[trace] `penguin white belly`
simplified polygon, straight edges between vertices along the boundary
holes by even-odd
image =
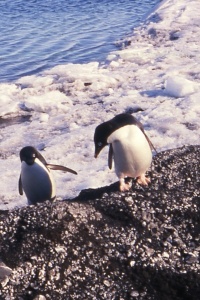
[[[27,198],[28,199],[30,203],[43,202],[41,201],[49,200],[55,197],[55,184],[53,178],[51,174],[42,163],[39,159],[35,159],[34,165],[30,165],[26,164],[23,160],[21,168],[21,174],[22,186]]]
[[[141,130],[135,125],[127,125],[120,128],[111,134],[108,139],[108,143],[112,143],[116,174],[119,178],[130,177],[135,178],[142,175],[147,171],[150,166],[152,159],[152,152],[150,148],[149,144],[145,136]]]

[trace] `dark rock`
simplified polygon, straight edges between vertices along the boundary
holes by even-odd
[[[21,115],[23,116],[10,117],[4,118],[0,117],[0,128],[3,128],[13,125],[25,122],[30,122],[31,116],[32,115]]]
[[[200,146],[189,146],[160,153],[155,157],[150,171],[151,183],[148,187],[142,187],[134,183],[131,191],[124,193],[118,192],[118,183],[97,189],[89,189],[81,192],[79,196],[71,201],[50,202],[2,213],[0,212],[1,224],[0,243],[2,260],[12,271],[0,285],[2,299],[140,299],[162,299],[195,300],[199,298],[200,292],[200,264],[199,260],[200,218],[199,200],[200,182]]]
[[[181,35],[180,31],[179,30],[175,30],[175,31],[170,32],[170,38],[168,38],[172,41],[175,41],[179,39]]]
[[[0,282],[4,281],[12,272],[12,269],[11,269],[5,265],[1,260],[0,262]]]

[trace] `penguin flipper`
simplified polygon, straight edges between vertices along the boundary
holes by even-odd
[[[108,160],[108,165],[109,169],[112,169],[112,165],[113,153],[113,149],[112,144],[109,145]]]
[[[20,175],[18,185],[19,194],[22,195],[23,195],[23,190],[22,186],[21,173]]]
[[[151,149],[152,150],[154,150],[156,154],[158,153],[153,144],[150,140],[149,138],[143,130],[143,132],[148,142]]]
[[[59,165],[50,164],[46,164],[46,167],[52,170],[58,170],[66,172],[70,172],[71,173],[77,175],[77,172],[69,168]]]

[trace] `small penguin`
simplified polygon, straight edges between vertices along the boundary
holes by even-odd
[[[152,148],[156,151],[153,145],[150,140],[147,136],[144,130],[143,126],[135,117],[127,113],[123,113],[116,116],[112,119],[108,121],[103,123],[96,127],[94,135],[95,153],[95,158],[97,158],[101,150],[107,145],[109,145],[108,161],[108,165],[111,170],[112,166],[112,160],[114,156],[115,170],[117,176],[118,176],[120,183],[120,191],[126,191],[130,189],[132,184],[130,180],[128,182],[124,179],[136,178],[138,183],[142,185],[146,185],[150,182],[149,178],[145,176],[145,172],[147,171],[151,164],[152,158]]]
[[[50,169],[55,170],[59,170],[72,173],[73,174],[78,174],[73,170],[63,166],[51,164],[47,164],[44,158],[34,147],[30,146],[25,146],[27,147],[22,148],[20,152],[21,168],[21,172],[19,180],[19,194],[23,196],[23,189],[25,193],[28,200],[28,204],[35,204],[39,202],[42,202],[46,200],[55,200],[56,194],[55,183],[51,173],[50,174]]]

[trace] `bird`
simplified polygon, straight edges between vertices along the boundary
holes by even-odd
[[[77,172],[69,168],[59,165],[52,164],[48,164],[42,155],[34,147],[30,146],[26,146],[21,149],[19,154],[21,162],[21,171],[18,184],[19,194],[23,196],[23,190],[27,198],[29,205],[34,205],[43,202],[47,200],[54,200],[56,197],[56,188],[54,180],[50,170],[60,170],[65,172],[69,172],[73,174],[77,174]]]
[[[149,168],[152,161],[152,150],[156,150],[152,143],[146,134],[143,125],[133,115],[126,113],[122,113],[117,115],[113,118],[97,126],[95,130],[94,137],[95,152],[94,157],[97,158],[102,149],[107,145],[109,145],[108,158],[108,167],[112,170],[112,162],[114,157],[115,169],[116,174],[119,179],[119,188],[121,192],[130,190],[132,183],[132,178],[136,178],[137,182],[141,185],[147,185],[150,183],[150,179],[144,175]]]

